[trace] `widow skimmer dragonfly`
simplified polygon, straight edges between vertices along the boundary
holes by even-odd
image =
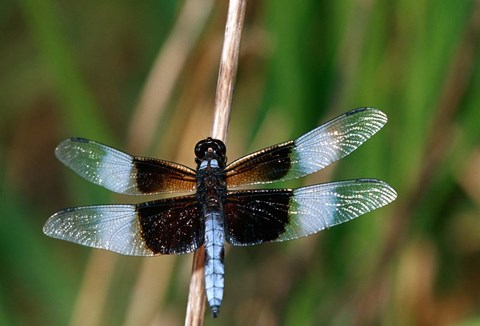
[[[268,183],[302,177],[315,172],[350,153],[383,127],[387,120],[385,113],[372,108],[359,108],[346,113],[320,126],[297,139],[268,147],[243,157],[227,165],[225,144],[219,140],[210,138],[201,140],[195,147],[197,170],[172,162],[150,158],[132,156],[102,144],[82,138],[71,138],[60,143],[55,152],[58,159],[87,180],[115,192],[130,195],[137,195],[196,191],[194,194],[145,202],[134,205],[103,205],[68,208],[50,216],[43,229],[46,235],[91,247],[104,249],[126,255],[151,256],[162,254],[185,254],[205,246],[205,272],[206,295],[214,317],[218,315],[223,296],[224,278],[224,241],[236,247],[289,240],[310,235],[329,227],[345,222],[389,203],[396,198],[396,191],[386,183],[375,179],[359,179],[320,184],[294,189],[230,190],[239,186]]]

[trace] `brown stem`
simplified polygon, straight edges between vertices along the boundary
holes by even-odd
[[[246,4],[247,0],[230,0],[225,30],[224,42],[219,70],[219,75],[217,83],[214,118],[211,134],[213,138],[219,139],[225,142],[226,140],[228,126],[237,70],[241,36],[245,14]]]
[[[224,41],[219,70],[216,95],[214,117],[211,133],[212,137],[226,142],[229,119],[238,63],[241,35],[245,14],[247,0],[230,0],[229,5],[226,23]],[[204,248],[202,247],[194,253],[192,273],[186,314],[185,325],[203,325],[205,312],[204,267]]]

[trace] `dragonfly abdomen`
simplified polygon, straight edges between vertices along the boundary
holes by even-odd
[[[220,306],[223,298],[224,280],[224,233],[223,214],[219,211],[212,211],[210,212],[206,212],[205,231],[205,237],[204,241],[205,249],[205,283],[207,299],[213,313],[214,317],[218,316]]]

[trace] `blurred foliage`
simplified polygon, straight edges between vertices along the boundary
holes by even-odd
[[[228,142],[230,160],[270,144],[296,137],[331,118],[355,107],[368,106],[380,108],[390,117],[387,126],[353,154],[303,182],[311,183],[370,176],[388,181],[398,192],[398,199],[389,206],[315,236],[286,243],[229,249],[226,259],[226,291],[219,320],[207,319],[206,324],[239,325],[343,325],[354,324],[475,325],[480,319],[480,71],[480,1],[385,1],[300,1],[249,1]],[[48,216],[65,206],[132,201],[128,198],[114,197],[77,177],[54,159],[53,150],[58,141],[70,136],[85,136],[126,150],[132,118],[157,54],[162,53],[185,3],[174,1],[5,1],[1,2],[0,101],[0,254],[0,325],[152,325],[183,324],[192,255],[145,259],[118,256],[47,238],[40,229]],[[214,95],[227,2],[217,1],[192,50],[182,54],[187,57],[160,118],[154,142],[145,151],[131,143],[128,151],[138,155],[151,155],[193,166],[193,145],[210,131]]]

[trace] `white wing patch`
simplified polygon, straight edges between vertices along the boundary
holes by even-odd
[[[394,189],[384,182],[374,179],[358,179],[310,186],[293,190],[293,196],[291,200],[289,212],[290,222],[286,227],[285,231],[276,241],[284,241],[310,235],[332,226],[346,222],[368,212],[386,205],[394,200],[397,195]]]
[[[326,123],[302,136],[295,140],[295,144],[291,166],[292,170],[287,175],[285,179],[289,179],[310,174],[315,172],[346,156],[355,150],[384,126],[387,121],[387,116],[382,112],[376,109],[370,108],[363,108],[348,112]]]
[[[91,182],[104,187],[117,193],[132,194],[138,194],[135,184],[135,169],[132,156],[102,144],[79,138],[68,139],[59,144],[55,152],[58,159],[81,176]]]
[[[139,221],[136,214],[135,206],[131,205],[105,205],[103,206],[91,206],[72,208],[61,211],[51,216],[46,223],[43,230],[46,235],[56,238],[91,247],[113,251],[124,255],[143,256],[151,256],[155,254],[146,247],[144,242],[141,238],[141,233]]]

